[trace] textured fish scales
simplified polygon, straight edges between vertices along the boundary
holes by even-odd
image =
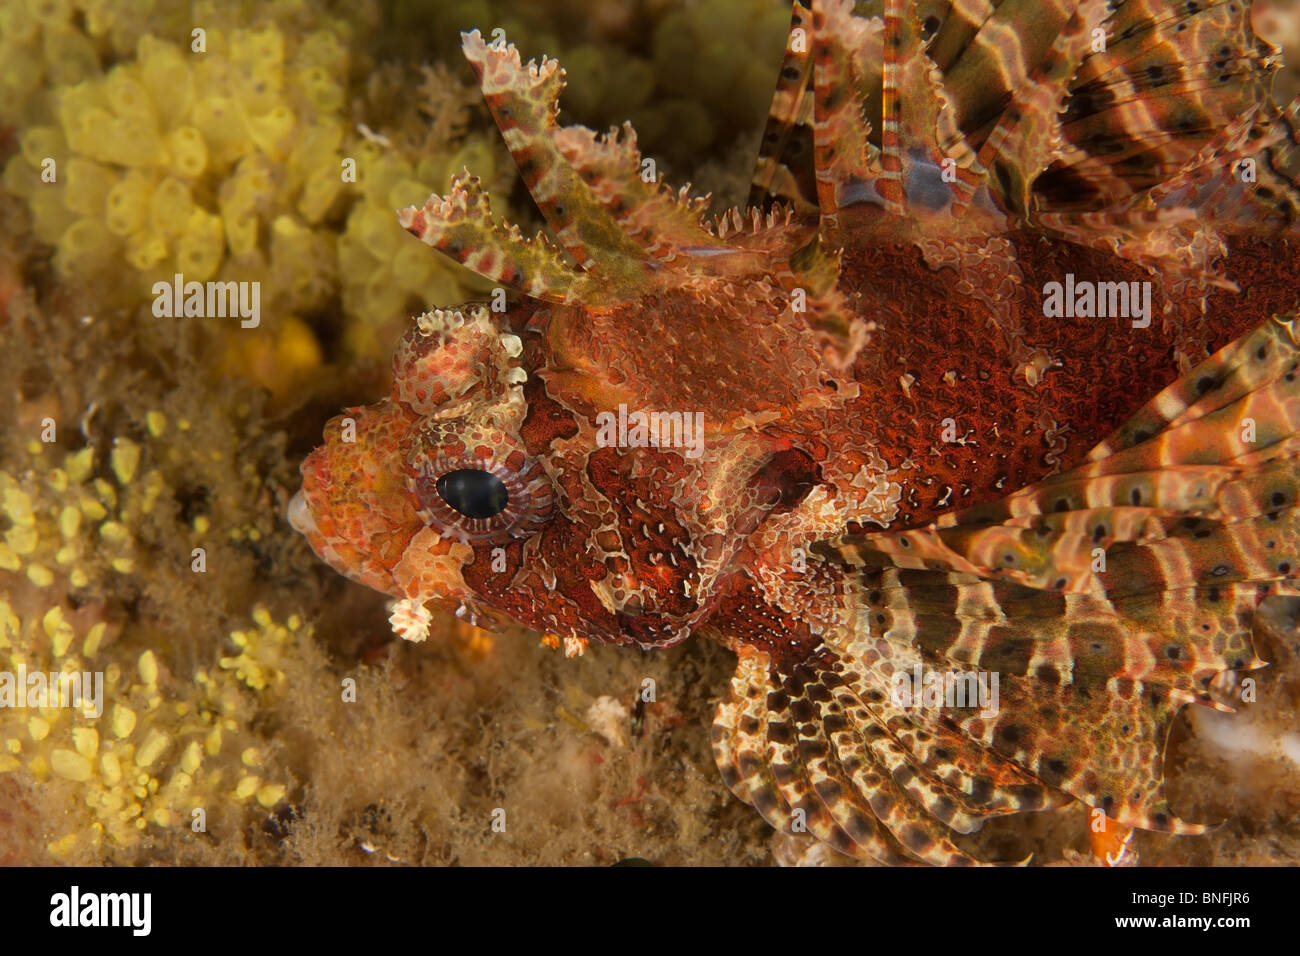
[[[990,818],[1084,802],[1117,825],[1195,835],[1207,826],[1172,813],[1163,786],[1168,729],[1183,705],[1227,707],[1210,691],[1220,673],[1258,668],[1251,622],[1263,602],[1300,597],[1300,341],[1297,328],[1300,198],[1300,103],[1275,104],[1267,92],[1277,53],[1251,31],[1250,4],[1236,0],[1004,0],[1000,3],[797,1],[748,208],[705,221],[702,200],[649,176],[630,124],[602,135],[558,122],[565,73],[555,61],[525,64],[513,46],[465,34],[465,54],[550,232],[531,240],[493,218],[472,170],[399,219],[416,236],[516,295],[504,315],[477,304],[425,313],[397,347],[393,395],[355,416],[357,440],[340,439],[337,419],[308,461],[290,517],[320,555],[343,573],[413,606],[453,606],[471,620],[512,619],[580,648],[591,641],[661,648],[699,633],[733,648],[740,660],[711,732],[724,783],[776,828],[810,834],[845,854],[892,864],[981,863],[965,838]],[[1048,297],[1088,286],[1065,307],[1048,308]]]

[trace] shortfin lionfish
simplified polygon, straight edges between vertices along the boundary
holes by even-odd
[[[1164,747],[1173,718],[1184,704],[1231,709],[1219,687],[1262,663],[1252,646],[1251,617],[1263,600],[1298,600],[1300,405],[1296,224],[1300,216],[1300,103],[1275,104],[1268,88],[1279,53],[1253,33],[1248,0],[798,0],[748,207],[708,219],[704,201],[649,176],[630,124],[603,135],[557,123],[563,72],[553,59],[524,65],[514,47],[466,33],[463,50],[549,232],[530,240],[492,216],[481,184],[469,171],[399,221],[418,238],[515,294],[504,314],[477,303],[422,314],[397,347],[392,396],[350,412],[355,441],[334,420],[307,462],[290,517],[335,569],[398,599],[392,623],[406,637],[423,638],[434,603],[475,621],[515,620],[579,649],[590,641],[662,648],[700,632],[737,652],[738,668],[712,728],[716,761],[729,788],[779,829],[805,831],[846,854],[891,863],[977,863],[963,839],[992,817],[1083,801],[1118,830],[1204,831],[1172,813],[1164,791]]]

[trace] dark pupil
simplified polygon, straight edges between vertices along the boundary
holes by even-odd
[[[493,474],[478,469],[459,469],[450,472],[438,479],[436,483],[437,491],[446,503],[466,517],[477,519],[489,518],[499,514],[507,508],[509,498],[507,490],[502,481]]]

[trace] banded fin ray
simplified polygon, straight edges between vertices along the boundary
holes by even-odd
[[[1292,366],[1300,357],[1294,315],[1273,318],[1164,390],[1077,468],[993,504],[911,531],[847,535],[816,550],[850,572],[841,597],[849,625],[824,635],[821,648],[788,670],[752,650],[745,650],[738,687],[765,712],[766,721],[750,725],[749,760],[741,767],[720,739],[735,722],[736,697],[720,705],[714,753],[741,795],[753,794],[753,775],[771,780],[789,821],[796,808],[817,817],[808,829],[845,851],[879,858],[882,825],[887,848],[928,863],[976,862],[957,839],[991,814],[1056,806],[1069,794],[1126,826],[1180,833],[1204,833],[1207,825],[1179,820],[1169,807],[1163,782],[1165,740],[1175,715],[1187,702],[1218,707],[1208,690],[1217,673],[1259,667],[1248,624],[1259,605],[1272,594],[1300,594],[1300,512],[1296,510],[1300,391]],[[999,675],[999,705],[906,709],[893,696],[894,680],[913,669]],[[1219,436],[1247,408],[1256,417],[1263,450]],[[1127,481],[1146,482],[1152,497],[1134,505]],[[1090,567],[1095,543],[1104,543],[1105,568]],[[983,774],[953,773],[958,760],[985,768]],[[1212,473],[1217,494],[1192,486]]]

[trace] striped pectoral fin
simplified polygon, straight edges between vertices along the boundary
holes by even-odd
[[[1078,797],[1126,826],[1195,834],[1205,827],[1175,819],[1162,792],[1162,753],[1171,719],[1187,702],[1216,706],[1209,689],[1218,673],[1262,667],[1252,642],[1252,616],[1268,596],[1300,594],[1300,390],[1294,317],[1274,319],[1226,348],[1162,393],[1079,467],[996,502],[956,513],[922,529],[850,536],[819,549],[853,576],[843,598],[863,633],[841,648],[849,657],[942,663],[999,675],[1001,696],[996,716],[962,713],[952,719],[974,748],[984,748],[1023,770],[1032,780]]]
[[[1218,461],[1232,461],[1244,451],[1253,453],[1300,432],[1300,335],[1296,314],[1275,317],[1216,353],[1195,369],[1163,390],[1088,455],[1089,462],[1145,458],[1153,462],[1193,453],[1197,439],[1221,450]],[[1182,426],[1192,425],[1226,409],[1228,415],[1199,430],[1181,431]],[[1186,439],[1173,443],[1164,436],[1176,433]],[[1224,428],[1230,421],[1240,426],[1235,429]]]
[[[1143,631],[1106,601],[978,582],[952,587],[933,584],[914,586],[883,580],[871,592],[884,620],[872,619],[890,645],[906,646],[909,641],[925,651],[931,673],[945,661],[961,673],[983,675],[993,689],[989,708],[948,710],[969,745],[1017,767],[1047,795],[1062,790],[1130,826],[1187,833],[1201,832],[1202,826],[1177,820],[1168,809],[1161,787],[1165,738],[1173,716],[1186,702],[1202,698],[1191,690],[1230,663],[1256,665],[1245,637],[1237,634],[1237,658],[1226,662],[1224,646],[1208,635],[1197,644]],[[1180,649],[1179,660],[1164,655],[1167,643]]]
[[[919,862],[942,865],[979,863],[972,854],[952,841],[956,832],[972,832],[989,816],[1052,805],[1047,789],[1004,759],[977,747],[953,727],[934,724],[926,714],[914,717],[891,701],[889,685],[845,648],[824,647],[785,674],[773,666],[766,654],[743,647],[729,698],[719,706],[713,732],[715,756],[725,781],[739,798],[756,807],[771,824],[788,832],[806,832],[850,856],[892,864]]]
[[[737,672],[732,679],[729,697],[718,706],[712,728],[712,740],[715,759],[724,781],[738,798],[755,808],[771,826],[792,833],[795,819],[790,807],[778,790],[765,755],[768,720],[767,697],[769,690],[766,659],[758,654],[742,651]]]
[[[1289,497],[1274,503],[1274,493],[1287,488],[1271,486],[1286,481],[1287,462],[1294,462],[1300,442],[1300,331],[1295,314],[1275,317],[1225,347],[1164,389],[1091,451],[1084,464],[997,501],[945,515],[936,522],[936,528],[999,526],[1013,521],[1021,528],[1067,525],[1082,532],[1092,522],[1072,515],[1085,511],[1134,508],[1219,517],[1258,514],[1295,503]],[[1115,515],[1130,525],[1131,533],[1114,528],[1115,521],[1101,521],[1103,537],[1141,532],[1146,512],[1122,510]],[[925,538],[920,533],[908,542],[904,535],[870,536],[890,544],[890,554],[903,553]],[[1270,506],[1250,508],[1246,500]],[[858,543],[871,547],[869,537]]]
[[[1018,766],[968,739],[956,728],[955,718],[968,711],[977,711],[995,702],[987,696],[993,689],[979,684],[976,674],[954,671],[942,655],[933,653],[921,642],[900,641],[874,613],[860,619],[856,632],[831,642],[838,657],[834,670],[842,680],[831,682],[846,711],[866,715],[857,722],[864,727],[868,716],[878,729],[876,736],[865,735],[878,762],[890,769],[891,776],[913,801],[945,825],[961,833],[973,832],[989,817],[1062,805],[1053,792]],[[919,670],[943,677],[943,708],[930,707],[924,689],[911,683]],[[949,676],[954,700],[948,709]]]
[[[832,545],[829,552],[852,566],[870,569],[893,566],[901,572],[941,569],[1006,585],[1074,595],[1142,593],[1249,582],[1271,590],[1290,589],[1300,573],[1300,483],[1292,456],[1231,468],[1212,466],[1185,466],[1180,469],[1080,479],[1048,487],[1043,499],[1065,508],[1045,514],[1006,517],[998,524],[994,508],[982,508],[979,522],[849,538]]]
[[[742,646],[729,697],[719,704],[713,724],[712,735],[715,760],[725,782],[739,799],[754,807],[772,827],[787,833],[808,833],[848,855],[890,864],[907,864],[911,858],[866,809],[823,797],[834,778],[822,773],[816,780],[806,772],[795,744],[796,733],[788,714],[789,698],[783,695],[780,675],[774,673],[767,655]]]
[[[1206,589],[1219,585],[1254,583],[1270,591],[1291,588],[1300,577],[1300,516],[1294,506],[1251,518],[1226,521],[1206,520],[1198,532],[1173,528],[1166,537],[1146,542],[1116,542],[1104,550],[1104,570],[1096,575],[1097,582],[1108,594],[1123,595],[1195,588]]]
[[[1268,588],[1256,583],[1221,582],[1160,590],[1154,581],[1150,590],[1133,589],[1120,594],[1076,594],[938,572],[891,569],[874,574],[875,583],[858,597],[873,629],[892,645],[917,647],[923,652],[966,668],[1063,684],[1081,680],[1096,683],[1118,676],[1166,686],[1179,700],[1213,704],[1209,690],[1212,679],[1226,669],[1251,669],[1261,665],[1251,646],[1250,617]]]
[[[1032,773],[1038,779],[1100,810],[1126,826],[1186,834],[1204,833],[1208,826],[1179,820],[1169,808],[1163,786],[1165,742],[1174,717],[1185,701],[1176,698],[1166,687],[1123,678],[1063,685],[1032,678],[1007,676],[1000,678],[997,714],[987,718],[977,714],[961,719],[960,726],[972,738]]]
[[[888,825],[891,817],[897,818],[891,798],[897,793],[886,772],[871,759],[859,735],[850,729],[849,716],[840,712],[832,690],[827,685],[826,655],[823,659],[795,667],[789,674],[778,674],[773,691],[768,695],[769,719],[766,754],[781,791],[791,806],[803,812],[809,832],[846,854],[902,864],[909,858],[895,843],[902,844],[898,833]],[[948,844],[943,849],[964,859],[965,854]],[[943,840],[942,834],[927,834],[927,844],[934,835]]]

